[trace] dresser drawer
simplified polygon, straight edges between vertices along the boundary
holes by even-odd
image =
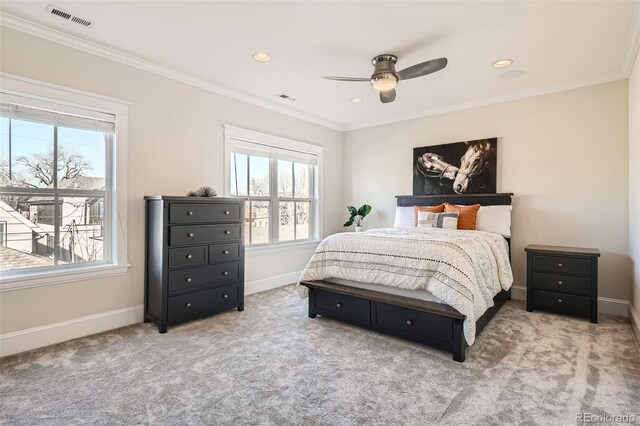
[[[238,221],[241,219],[240,214],[240,205],[236,204],[201,204],[195,203],[193,204],[170,204],[169,209],[169,219],[170,223],[196,223],[218,221]]]
[[[233,240],[239,240],[241,235],[241,226],[238,222],[233,224],[211,225],[177,226],[171,226],[169,240],[172,246],[180,245],[230,241]]]
[[[168,299],[168,320],[171,322],[177,319],[199,313],[213,310],[226,305],[237,303],[239,299],[239,285],[231,285],[212,289],[197,291],[186,294],[170,297]]]
[[[533,272],[533,284],[535,289],[549,290],[554,291],[585,295],[589,296],[589,278],[587,277],[563,275],[558,275],[545,273]]]
[[[339,317],[356,321],[361,322],[369,323],[370,319],[370,309],[371,301],[351,296],[319,290],[313,290],[315,293],[315,308],[326,311],[334,314]]]
[[[237,243],[227,244],[209,245],[209,262],[212,263],[226,260],[231,259],[235,259],[240,257],[240,244]]]
[[[589,275],[589,269],[590,263],[588,259],[583,259],[558,256],[534,255],[533,258],[533,267],[535,271],[539,271],[555,273],[577,274],[584,275]]]
[[[536,308],[546,309],[577,315],[585,315],[589,314],[589,306],[590,298],[586,296],[574,295],[550,291],[540,290],[533,290],[533,301]]]
[[[169,294],[209,286],[219,285],[234,281],[239,278],[239,262],[232,262],[208,266],[170,271],[168,274],[168,290]]]
[[[414,337],[418,337],[430,339],[449,344],[452,342],[453,333],[450,318],[391,305],[375,302],[373,323],[377,326]]]
[[[195,247],[173,249],[169,249],[168,262],[169,268],[172,268],[188,266],[195,266],[202,265],[207,263],[207,246],[197,246]]]

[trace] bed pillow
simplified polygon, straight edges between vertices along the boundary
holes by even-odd
[[[415,206],[413,207],[414,211],[414,226],[418,226],[418,216],[419,212],[425,212],[440,213],[444,212],[444,203],[439,205],[433,206]]]
[[[476,222],[476,230],[497,233],[507,237],[511,237],[511,219],[512,205],[500,205],[498,206],[481,206],[478,212]]]
[[[458,223],[459,212],[437,213],[431,212],[427,212],[419,211],[418,214],[418,222],[417,227],[437,228],[450,229],[457,229]]]
[[[463,230],[476,230],[476,225],[477,215],[480,208],[479,204],[468,206],[458,206],[447,203],[445,203],[445,212],[459,212],[458,229]]]
[[[413,228],[416,226],[414,208],[412,207],[405,207],[397,206],[396,209],[394,224],[393,226],[397,228]]]

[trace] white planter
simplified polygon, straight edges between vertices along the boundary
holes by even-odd
[[[363,231],[363,227],[359,226],[356,226],[355,228],[356,232],[360,232]]]

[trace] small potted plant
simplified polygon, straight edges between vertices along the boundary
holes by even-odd
[[[347,206],[347,210],[348,210],[350,214],[350,218],[344,225],[344,227],[349,227],[355,223],[356,227],[355,226],[356,232],[360,232],[362,229],[361,224],[363,219],[371,212],[372,208],[370,205],[365,204],[358,209],[352,206]]]

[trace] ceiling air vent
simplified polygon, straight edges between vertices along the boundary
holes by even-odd
[[[88,27],[93,23],[88,20],[74,15],[66,11],[52,5],[48,5],[46,10],[48,14],[49,13],[66,20]]]
[[[285,93],[279,93],[281,94],[277,94],[276,96],[283,99],[291,101],[295,101],[296,99],[289,95]]]

